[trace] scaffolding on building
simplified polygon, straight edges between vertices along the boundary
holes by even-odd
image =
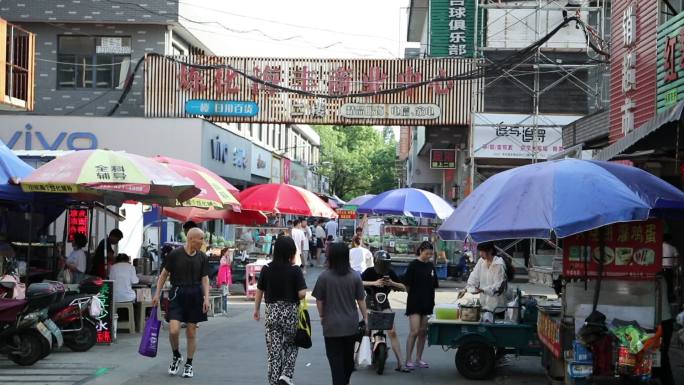
[[[497,57],[514,53],[543,38],[567,18],[576,17],[582,20],[583,25],[571,22],[545,44],[540,46],[512,66],[508,66],[491,77],[486,77],[474,97],[486,100],[487,91],[504,79],[516,85],[519,90],[532,98],[530,115],[534,138],[530,157],[532,162],[538,161],[537,132],[544,122],[540,122],[540,107],[543,96],[561,85],[570,84],[587,96],[587,113],[592,113],[606,107],[608,98],[607,58],[595,52],[587,42],[590,41],[601,50],[608,51],[609,30],[610,0],[528,0],[524,1],[490,0],[477,0],[475,21],[476,39],[476,54],[486,66],[497,66]],[[473,146],[473,129],[471,124],[470,146],[471,162],[470,182],[473,189],[488,176],[479,172]],[[581,63],[567,63],[557,58],[560,54],[585,54],[586,61]],[[542,83],[542,76],[556,74],[556,79],[549,84]],[[501,164],[481,165],[492,170],[499,171],[507,167]],[[532,79],[526,83],[521,78]],[[474,114],[486,111],[472,111]]]
[[[475,23],[476,37],[476,54],[485,66],[500,69],[493,76],[485,78],[480,89],[472,97],[485,99],[484,111],[473,111],[472,122],[476,113],[487,112],[487,91],[504,79],[516,85],[518,89],[531,97],[530,123],[533,133],[532,152],[527,160],[531,163],[539,161],[538,136],[539,129],[545,125],[540,107],[543,97],[553,89],[560,86],[570,84],[587,96],[587,114],[607,108],[609,89],[607,58],[596,52],[596,48],[607,53],[610,30],[610,0],[520,0],[516,1],[498,0],[477,0]],[[475,125],[471,122],[470,141],[470,190],[474,188],[492,174],[520,164],[508,165],[501,161],[495,162],[479,161],[475,155],[474,141]],[[509,65],[504,68],[497,66],[497,58],[504,57],[527,47],[545,37],[552,30],[567,19],[577,17],[582,23],[571,22],[545,44],[541,45],[513,65]],[[573,53],[586,58],[582,63],[568,63],[558,59],[560,55]],[[535,240],[530,240],[530,258],[538,254]],[[547,84],[541,81],[545,74],[556,74],[556,78]],[[508,244],[498,251],[508,253],[520,240]],[[554,253],[558,253],[558,246],[552,243]]]

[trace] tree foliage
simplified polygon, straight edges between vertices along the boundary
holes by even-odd
[[[370,126],[316,126],[315,128],[321,139],[321,166],[319,170],[321,174],[329,178],[331,192],[344,200],[348,200],[360,195],[372,193],[376,194],[393,188],[396,184],[395,168],[396,142],[391,128],[387,127],[381,132]]]

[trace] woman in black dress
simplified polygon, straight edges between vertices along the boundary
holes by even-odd
[[[427,324],[428,316],[432,314],[435,304],[435,290],[438,286],[438,282],[435,267],[431,260],[434,254],[434,246],[426,241],[421,243],[416,252],[418,258],[410,263],[406,271],[404,282],[408,292],[406,314],[409,318],[410,331],[407,343],[407,358],[405,366],[409,369],[422,368],[428,368],[429,364],[422,360],[422,356],[427,336]],[[416,360],[412,361],[413,349],[416,348]]]

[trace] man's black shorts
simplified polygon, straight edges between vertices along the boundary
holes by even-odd
[[[168,320],[176,320],[185,323],[197,323],[207,321],[207,314],[203,312],[203,291],[201,285],[193,286],[173,287],[169,294],[169,301]]]

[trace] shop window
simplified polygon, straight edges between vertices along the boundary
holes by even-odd
[[[80,36],[58,36],[58,45],[57,86],[61,89],[107,88],[111,89],[122,88],[131,67],[131,37],[102,37]]]

